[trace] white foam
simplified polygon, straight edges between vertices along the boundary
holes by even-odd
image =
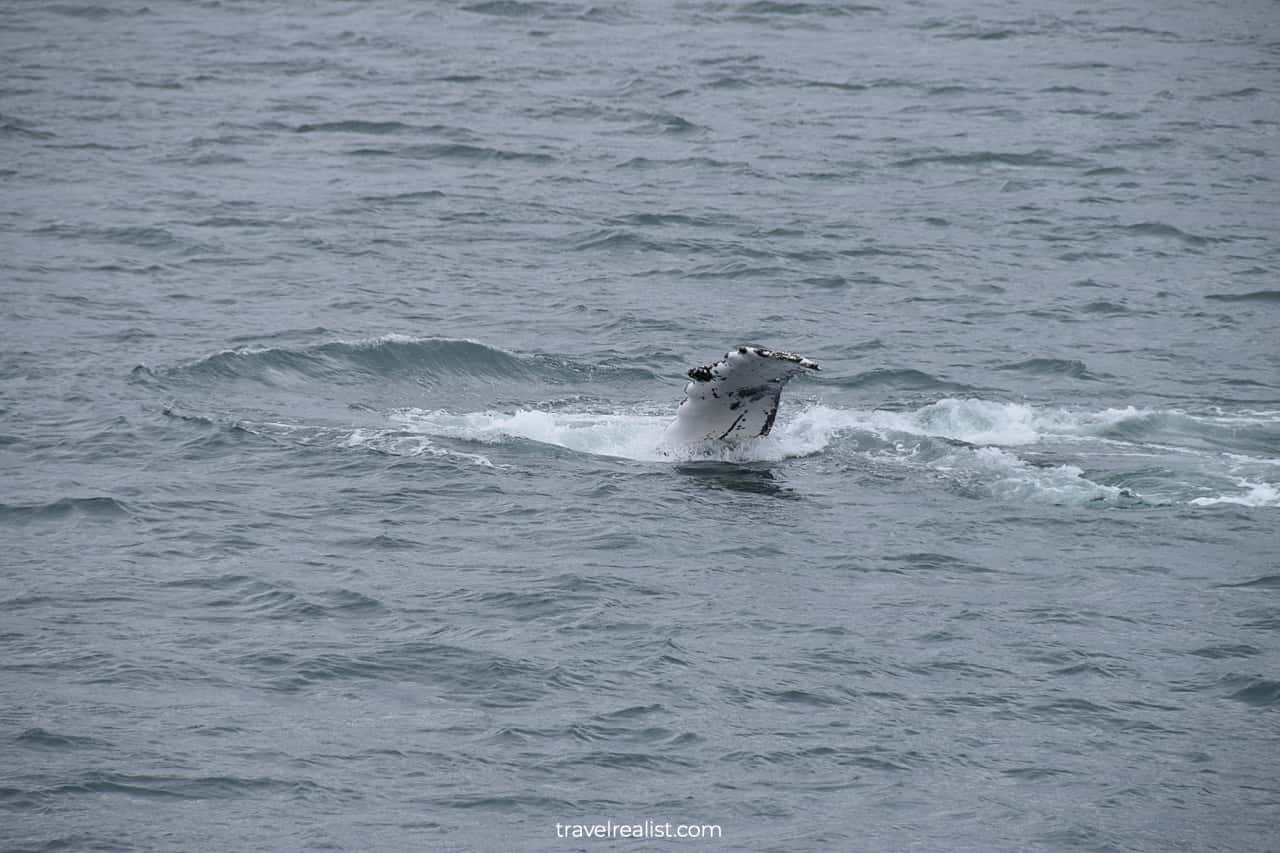
[[[943,400],[910,413],[832,409],[821,405],[809,406],[779,430],[783,442],[806,444],[814,453],[824,448],[840,432],[856,429],[871,432],[893,443],[893,452],[873,452],[870,456],[880,464],[919,465],[943,473],[973,491],[1004,499],[1077,504],[1100,500],[1114,500],[1134,496],[1118,487],[1096,483],[1085,477],[1081,468],[1073,465],[1038,466],[995,444],[1027,445],[1041,438],[1045,415],[1027,406],[975,400]],[[898,441],[902,434],[953,439],[988,446],[956,448],[940,457],[920,460],[920,446]]]
[[[1280,422],[1275,411],[1243,411],[1228,415],[1221,413],[1191,413],[1176,409],[1154,410],[1131,406],[1092,411],[1034,407],[1023,403],[994,401],[972,398],[945,398],[915,410],[901,412],[880,410],[845,412],[848,425],[883,435],[894,432],[949,438],[982,445],[1019,446],[1036,443],[1049,439],[1100,439],[1120,424],[1148,422],[1152,432],[1171,432],[1176,436],[1199,427],[1266,427]],[[1190,448],[1173,445],[1154,445],[1149,436],[1141,440],[1144,446],[1187,452]]]
[[[665,449],[660,442],[672,415],[566,412],[520,409],[513,412],[492,411],[457,413],[440,410],[405,409],[392,413],[391,419],[412,432],[494,444],[522,438],[582,452],[645,461],[712,457],[729,461],[771,461],[820,453],[841,433],[858,430],[875,433],[887,438],[897,434],[951,438],[977,444],[1029,444],[1042,434],[1033,427],[1037,417],[1031,407],[974,400],[966,401],[944,400],[911,413],[840,409],[814,403],[779,421],[769,436],[731,449],[717,445]],[[900,446],[901,455],[911,455],[912,449]]]
[[[424,455],[440,457],[455,457],[486,467],[494,467],[493,463],[483,455],[453,450],[436,445],[426,435],[416,434],[406,435],[403,431],[395,430],[357,429],[351,432],[342,443],[344,447],[366,449],[389,455],[414,457]]]
[[[887,431],[950,438],[976,444],[1007,445],[1029,444],[1038,440],[1040,433],[1036,426],[1037,414],[1030,406],[1013,403],[1004,403],[973,399],[962,400],[947,398],[912,412],[900,412],[876,411],[871,413],[868,426],[882,435]]]
[[[769,436],[732,447],[713,445],[671,448],[661,444],[672,414],[553,412],[523,409],[512,412],[491,411],[467,413],[410,409],[394,412],[390,417],[406,429],[424,434],[494,444],[522,438],[579,452],[649,462],[680,460],[712,460],[738,462],[773,461],[816,453],[827,447],[835,433],[848,428],[833,410],[811,406],[789,421],[779,424]]]
[[[1246,480],[1239,480],[1239,485],[1247,491],[1243,494],[1225,495],[1194,498],[1188,502],[1194,505],[1203,506],[1222,505],[1226,504],[1250,507],[1265,507],[1280,506],[1280,489],[1277,485],[1263,482],[1253,482]]]
[[[1235,424],[1258,425],[1280,423],[1280,410],[1243,410],[1231,413],[1224,412],[1220,407],[1215,407],[1211,416],[1201,416],[1203,419],[1225,424]]]
[[[490,351],[498,352],[516,358],[521,358],[516,353],[488,343],[465,337],[451,338],[439,338],[408,335],[401,333],[386,333],[381,335],[363,338],[347,339],[339,338],[328,342],[358,348],[375,348],[384,344],[421,344],[436,343],[441,344],[456,343],[462,343],[474,345]]]
[[[660,442],[673,414],[664,408],[619,412],[571,412],[527,409],[462,413],[408,409],[390,415],[399,426],[395,441],[408,442],[406,435],[421,435],[429,449],[431,436],[498,445],[524,439],[580,452],[652,463],[693,460],[737,462],[770,462],[816,454],[828,449],[841,435],[856,432],[877,436],[883,444],[850,451],[875,465],[909,466],[940,474],[963,491],[1002,499],[1074,504],[1136,500],[1159,503],[1188,499],[1185,484],[1165,497],[1146,499],[1128,489],[1089,480],[1081,467],[1071,464],[1039,465],[1019,456],[1013,449],[1047,442],[1067,442],[1107,448],[1108,457],[1140,451],[1146,457],[1161,446],[1140,438],[1130,442],[1107,432],[1118,424],[1146,418],[1182,417],[1210,421],[1219,415],[1194,416],[1128,407],[1089,412],[1035,407],[1021,403],[949,398],[909,411],[842,409],[816,403],[784,410],[771,435],[730,448],[718,444],[665,449]],[[1196,497],[1189,502],[1201,506],[1224,503],[1258,506],[1280,506],[1276,485],[1240,479],[1243,494]],[[1226,453],[1193,452],[1218,467],[1219,478]],[[922,439],[946,439],[976,446],[945,447]],[[1167,451],[1192,452],[1172,445]]]
[[[997,447],[980,447],[951,454],[937,465],[940,469],[957,471],[963,480],[972,480],[978,489],[1004,500],[1032,500],[1044,502],[1076,504],[1102,500],[1113,501],[1130,495],[1121,488],[1097,483],[1084,477],[1082,469],[1074,465],[1036,466],[1008,451]]]
[[[1148,412],[1131,407],[1093,412],[1075,412],[1059,409],[1040,409],[1026,404],[975,399],[946,398],[913,411],[901,412],[877,410],[859,415],[857,426],[883,435],[894,432],[948,438],[981,445],[1014,446],[1033,444],[1048,438],[1069,438],[1095,435],[1123,421],[1148,416]]]
[[[697,461],[751,462],[776,461],[815,454],[825,450],[840,433],[855,429],[894,429],[920,434],[920,422],[887,413],[837,409],[812,404],[776,426],[769,436],[732,447],[716,444],[664,449],[660,443],[671,415],[555,412],[522,409],[512,412],[451,413],[446,411],[402,410],[391,416],[406,429],[431,435],[494,444],[521,438],[581,452],[648,462]],[[1121,497],[1123,490],[1091,482],[1074,466],[1037,467],[998,447],[962,448],[924,465],[945,472],[971,489],[1003,499],[1032,499],[1058,503],[1077,503]],[[917,465],[915,449],[899,445],[897,453],[876,454],[878,462]],[[964,428],[947,430],[973,436],[994,432],[993,427],[970,419]],[[941,424],[936,415],[925,414],[935,427]],[[1011,429],[1000,433],[1008,438]]]
[[[1225,453],[1224,456],[1241,465],[1253,465],[1280,466],[1280,458],[1266,458],[1234,453]]]
[[[460,414],[439,410],[406,409],[392,413],[392,420],[415,432],[492,444],[504,443],[512,439],[525,439],[591,454],[619,457],[643,461],[653,461],[663,458],[659,450],[660,438],[671,417],[637,414],[553,412],[524,409],[508,412],[486,411]]]

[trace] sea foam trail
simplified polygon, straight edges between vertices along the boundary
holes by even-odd
[[[583,453],[646,462],[703,460],[740,463],[781,461],[831,451],[853,455],[873,464],[906,466],[941,473],[959,491],[1004,499],[1030,499],[1058,503],[1142,500],[1135,490],[1089,479],[1080,464],[1041,464],[1022,457],[1014,449],[1066,444],[1082,455],[1112,453],[1118,448],[1152,457],[1182,452],[1213,466],[1205,475],[1215,483],[1239,482],[1245,494],[1204,495],[1209,486],[1200,486],[1194,504],[1236,503],[1247,506],[1273,506],[1276,486],[1239,478],[1242,469],[1275,463],[1273,459],[1203,449],[1244,426],[1263,431],[1247,441],[1251,448],[1277,426],[1277,412],[1196,415],[1128,408],[1089,412],[1037,407],[1019,403],[947,398],[911,411],[842,409],[814,403],[783,416],[769,436],[734,447],[665,448],[661,437],[672,415],[649,412],[576,412],[531,410],[454,413],[442,410],[402,409],[390,416],[403,432],[495,445],[527,440]],[[1166,491],[1190,499],[1187,485],[1171,483]],[[1183,441],[1190,447],[1154,443],[1150,440]],[[1167,503],[1163,495],[1148,502]]]
[[[431,435],[490,444],[500,444],[519,439],[557,446],[587,454],[618,457],[640,461],[658,461],[668,457],[661,452],[661,437],[671,417],[639,414],[553,412],[523,409],[512,412],[477,412],[456,414],[441,410],[404,409],[392,414],[392,420],[407,429]]]
[[[441,411],[403,410],[393,417],[404,429],[421,431],[430,435],[493,444],[525,439],[590,454],[650,462],[709,461],[735,463],[774,462],[816,454],[827,450],[842,434],[867,429],[869,413],[811,405],[779,424],[769,436],[731,448],[717,445],[665,449],[660,442],[671,415],[599,413],[568,413],[527,410],[457,414]],[[938,447],[922,453],[921,448],[888,444],[884,447],[861,455],[874,464],[898,465],[944,473],[956,489],[968,494],[1006,499],[1030,499],[1053,503],[1083,503],[1127,497],[1123,489],[1095,483],[1084,477],[1081,469],[1071,465],[1040,467],[998,447]]]
[[[1132,407],[1087,411],[1035,407],[1028,404],[971,399],[946,398],[911,411],[844,409],[813,403],[789,415],[784,412],[776,429],[757,446],[783,452],[781,458],[821,452],[839,433],[857,430],[887,438],[914,436],[944,438],[976,445],[1019,447],[1054,440],[1102,439],[1133,444],[1163,443],[1176,450],[1198,451],[1217,444],[1220,452],[1233,453],[1232,443],[1245,445],[1239,458],[1274,464],[1273,454],[1280,452],[1280,411],[1190,414],[1174,410],[1149,410]],[[523,438],[584,452],[644,460],[670,458],[656,449],[671,414],[566,412],[522,409],[512,412],[489,411],[457,414],[442,410],[402,409],[392,414],[393,419],[416,431],[495,444],[511,438]]]
[[[865,430],[883,435],[897,433],[953,439],[973,444],[1008,446],[1030,445],[1050,440],[1099,439],[1146,445],[1162,444],[1174,450],[1240,452],[1262,461],[1280,454],[1280,411],[1261,411],[1188,413],[1180,410],[1154,410],[1129,407],[1087,411],[1032,406],[1028,404],[977,399],[946,398],[912,411],[830,409],[829,419],[848,428]]]
[[[1206,496],[1192,499],[1188,502],[1198,506],[1235,505],[1247,507],[1280,507],[1280,486],[1263,482],[1253,482],[1242,479],[1237,484],[1246,491],[1242,494],[1226,494],[1212,497]]]

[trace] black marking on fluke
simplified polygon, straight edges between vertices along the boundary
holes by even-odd
[[[734,430],[746,415],[748,413],[744,412],[739,415],[730,426],[719,438],[721,440],[725,439],[728,435],[734,431]]]
[[[774,424],[778,410],[776,405],[768,414],[759,435],[760,437],[767,436],[771,430]]]
[[[703,382],[709,382],[712,378],[712,372],[711,367],[706,366],[691,368],[686,374],[693,380]]]

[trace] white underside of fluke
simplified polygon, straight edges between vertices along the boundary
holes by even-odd
[[[768,434],[775,420],[783,387],[792,376],[807,370],[819,370],[817,363],[793,353],[774,351],[760,347],[740,346],[712,365],[688,370],[690,381],[685,387],[686,398],[679,407],[676,418],[664,433],[664,445],[674,447],[714,442],[732,445]]]

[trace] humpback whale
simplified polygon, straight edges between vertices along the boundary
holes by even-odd
[[[692,368],[687,373],[690,380],[685,388],[686,399],[679,406],[676,418],[665,431],[663,443],[667,447],[717,442],[732,445],[769,434],[775,420],[783,387],[791,377],[806,370],[819,370],[819,364],[793,353],[776,351],[754,346],[740,346],[712,365]]]

